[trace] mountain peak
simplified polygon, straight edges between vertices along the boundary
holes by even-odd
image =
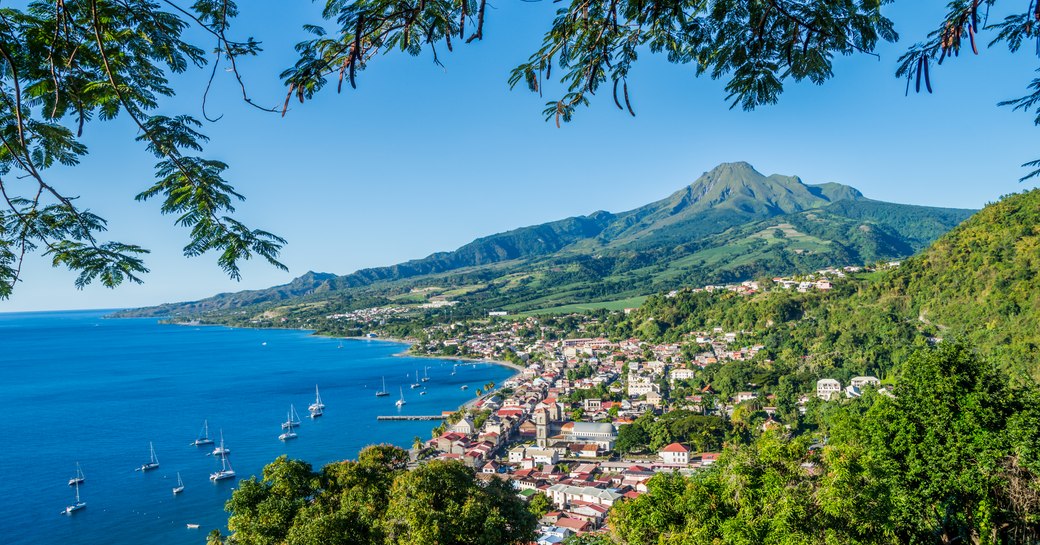
[[[697,211],[714,208],[724,208],[769,215],[796,212],[828,205],[838,200],[862,198],[862,194],[853,188],[839,184],[831,183],[815,186],[806,185],[799,177],[774,174],[766,176],[756,170],[751,164],[742,161],[721,164],[703,174],[689,186],[665,200],[676,210],[689,207]]]

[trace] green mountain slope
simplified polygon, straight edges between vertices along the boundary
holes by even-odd
[[[895,273],[886,278],[879,289],[892,297],[906,297],[909,309],[921,320],[941,325],[945,336],[954,336],[968,340],[986,351],[1001,355],[1003,359],[1035,362],[1040,360],[1040,244],[1040,189],[1009,196],[987,207],[942,238],[920,255],[908,261]]]
[[[744,343],[760,342],[767,347],[767,357],[806,386],[823,375],[843,379],[868,373],[883,377],[894,374],[912,351],[940,339],[963,342],[974,351],[991,358],[1013,376],[1040,379],[1040,212],[1040,189],[1010,196],[988,206],[918,254],[903,261],[898,268],[839,283],[831,292],[800,293],[780,290],[748,297],[731,294],[683,293],[673,298],[654,296],[613,331],[618,337],[639,334],[650,340],[680,341],[686,334],[715,327],[754,332]],[[875,237],[883,242],[889,235]]]
[[[780,274],[830,265],[854,264],[908,256],[967,218],[973,211],[910,206],[872,201],[853,188],[835,183],[808,185],[793,176],[763,175],[746,163],[725,163],[700,176],[694,183],[659,201],[622,213],[599,212],[482,237],[455,250],[391,266],[366,269],[342,276],[309,273],[285,286],[228,294],[189,303],[171,304],[128,312],[123,315],[189,315],[335,298],[341,307],[389,301],[417,287],[464,288],[460,299],[476,307],[524,310],[609,298],[643,295],[684,285],[741,280],[763,274]]]

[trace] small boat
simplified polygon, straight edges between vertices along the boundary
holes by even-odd
[[[225,456],[230,454],[230,449],[225,446],[224,441],[222,429],[220,431],[220,445],[212,451],[212,456]]]
[[[428,376],[428,366],[424,368],[424,375],[421,380],[421,382],[427,382],[430,380]]]
[[[159,465],[154,449],[153,445],[150,441],[149,445],[150,447],[150,461],[137,468],[137,470],[142,472],[157,469]]]
[[[209,475],[209,479],[215,482],[235,477],[235,473],[225,452],[221,455],[222,469]],[[223,448],[223,437],[221,443],[221,448]]]
[[[344,343],[340,342],[337,348],[341,349],[343,348],[343,344]]]
[[[178,494],[184,491],[184,487],[183,482],[180,474],[178,471],[177,476],[177,486],[172,489],[173,494]]]
[[[323,415],[323,410],[325,406],[320,397],[320,395],[317,384],[315,388],[316,394],[316,401],[309,406],[308,409],[310,413],[311,419],[319,417]]]
[[[396,407],[401,407],[406,404],[406,402],[403,396],[403,386],[401,389],[401,396],[399,400],[395,402]]]
[[[215,442],[208,436],[208,420],[204,420],[204,424],[203,428],[198,437],[191,445],[198,446],[202,446],[212,444]]]
[[[278,436],[279,440],[285,441],[298,438],[298,434],[293,430],[299,423],[292,420],[294,409],[292,405],[290,405],[290,410],[287,414],[287,421],[282,424],[282,428],[288,430]]]
[[[82,509],[86,507],[86,502],[81,501],[79,491],[79,485],[77,482],[75,485],[75,496],[76,500],[73,504],[66,507],[61,513],[65,515],[70,515],[74,512]]]
[[[298,414],[295,410],[293,405],[291,403],[289,417],[285,423],[284,421],[281,425],[282,429],[290,429],[294,427],[300,426],[301,422]]]
[[[79,461],[76,464],[76,475],[68,481],[68,486],[77,486],[85,482],[85,476],[80,466]]]
[[[416,382],[412,383],[409,388],[415,389],[420,387],[421,385],[417,370],[416,368],[415,377]]]
[[[462,390],[466,390],[470,387],[467,385],[463,385],[459,388]]]
[[[194,523],[187,523],[186,525],[188,529],[198,529],[200,526],[200,524]]]
[[[428,393],[425,390],[420,392],[420,395],[425,395]]]
[[[389,395],[389,394],[386,390],[385,381],[385,377],[383,377],[382,382],[382,389],[376,392],[374,396],[380,397],[384,397]]]

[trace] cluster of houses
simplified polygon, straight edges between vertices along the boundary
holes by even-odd
[[[413,309],[402,306],[388,306],[386,307],[374,307],[361,309],[343,313],[330,314],[324,317],[328,320],[341,321],[354,321],[364,323],[374,323],[378,324],[384,322],[390,318],[411,312]]]
[[[758,391],[737,392],[730,400],[719,400],[707,386],[700,394],[671,399],[668,391],[696,377],[705,366],[752,359],[765,347],[740,343],[743,332],[716,328],[689,334],[681,343],[648,343],[635,339],[616,341],[592,335],[599,323],[593,315],[577,314],[566,316],[572,324],[567,332],[550,326],[533,317],[435,325],[425,329],[426,340],[412,347],[414,351],[431,355],[447,354],[519,362],[522,371],[502,384],[503,389],[486,395],[465,411],[443,415],[449,420],[442,431],[413,452],[417,459],[458,460],[475,469],[480,479],[507,479],[522,497],[529,499],[540,493],[552,503],[552,510],[542,517],[538,545],[558,544],[572,534],[599,531],[604,527],[612,504],[647,492],[647,481],[659,472],[692,472],[715,463],[718,452],[693,452],[687,445],[672,443],[645,457],[620,459],[614,450],[619,430],[647,412],[661,414],[679,408],[723,415],[740,403],[759,399]],[[824,400],[857,397],[870,387],[883,390],[877,377],[854,377],[847,386],[831,378],[819,380],[815,391],[800,398],[799,405],[804,406],[813,395]],[[801,278],[776,278],[771,289],[826,290],[839,279],[863,267],[828,268]],[[405,307],[390,307],[329,316],[371,322],[405,312]],[[751,281],[738,284],[697,288],[706,292],[724,290],[750,295],[764,288]],[[775,418],[775,397],[770,395],[760,403],[768,417],[761,429],[783,426]],[[455,302],[444,299],[437,306],[451,306]]]
[[[540,544],[556,544],[572,534],[601,531],[615,502],[647,492],[647,481],[659,472],[692,472],[715,463],[718,452],[694,452],[686,445],[675,443],[663,447],[656,456],[619,460],[614,450],[619,430],[647,412],[659,414],[681,407],[708,412],[726,409],[716,403],[708,408],[700,395],[668,400],[660,384],[693,378],[697,366],[734,357],[729,347],[740,335],[717,330],[695,334],[714,360],[685,358],[677,344],[654,345],[632,339],[616,342],[597,337],[547,341],[515,336],[514,325],[499,323],[496,330],[471,328],[471,337],[454,339],[461,345],[493,354],[502,344],[524,357],[523,370],[502,384],[504,389],[481,398],[466,413],[453,413],[444,432],[426,442],[419,456],[429,459],[458,460],[475,469],[481,479],[507,479],[523,498],[544,494],[554,507],[541,521]],[[816,395],[846,392],[847,396],[879,383],[874,377],[857,377],[848,388],[832,391],[831,382],[820,381]],[[579,390],[609,392],[621,401],[589,397],[571,398]],[[736,404],[758,398],[758,392],[738,392],[731,401]],[[776,410],[766,406],[769,417],[762,429],[781,425],[772,417]],[[538,325],[529,318],[522,327]],[[741,357],[750,357],[751,348]]]

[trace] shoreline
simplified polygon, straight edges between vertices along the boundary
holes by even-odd
[[[289,331],[303,331],[310,332],[310,336],[324,338],[351,341],[380,342],[384,343],[406,345],[403,351],[393,354],[393,357],[406,357],[452,361],[463,361],[477,363],[485,363],[505,367],[515,371],[507,380],[517,377],[527,368],[511,362],[486,358],[477,358],[461,356],[422,355],[409,353],[408,350],[414,345],[416,341],[392,337],[345,337],[341,336],[317,334],[315,330],[300,328],[258,327],[234,326],[223,324],[210,324],[191,322],[160,322],[160,325],[189,326],[200,327],[224,327],[232,329],[243,329]],[[503,387],[499,385],[493,390],[480,397],[468,401],[459,406],[457,410],[471,409],[479,401],[499,391]]]

